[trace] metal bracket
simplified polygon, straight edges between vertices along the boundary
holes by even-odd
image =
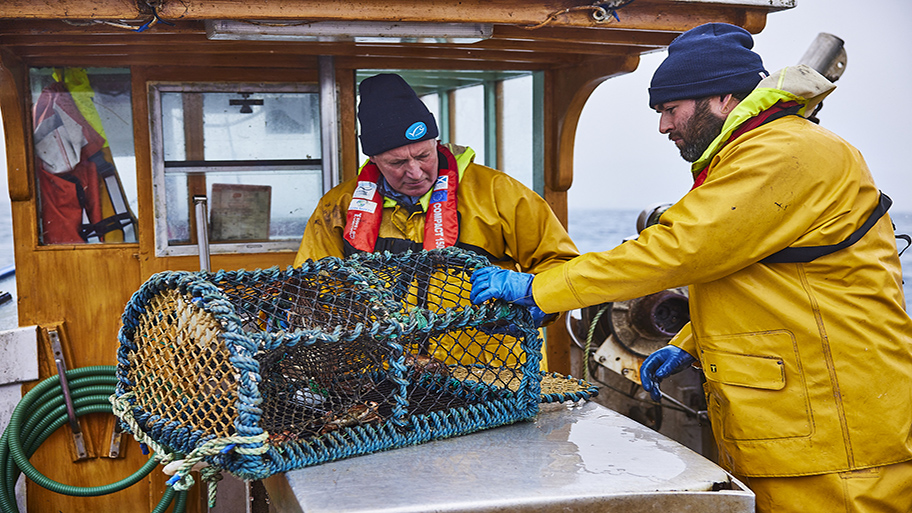
[[[48,334],[63,394],[67,412],[68,420],[72,435],[77,457],[77,461],[88,459],[88,454],[86,449],[83,435],[79,424],[66,375],[67,368],[59,335],[56,329],[48,329]]]
[[[111,435],[110,444],[107,456],[113,459],[119,458],[121,454],[121,447],[123,431],[121,430],[119,422],[115,419]]]
[[[204,195],[194,195],[192,199],[195,208],[196,228],[199,251],[200,270],[205,271],[210,271],[210,266],[209,232],[208,223],[208,218],[207,197]]]

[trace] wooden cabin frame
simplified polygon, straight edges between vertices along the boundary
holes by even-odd
[[[155,256],[148,81],[240,81],[317,82],[328,61],[338,93],[338,147],[336,175],[340,181],[354,176],[359,166],[355,128],[356,74],[358,69],[435,70],[522,70],[541,74],[541,182],[536,187],[566,226],[567,192],[573,181],[574,138],[581,111],[593,90],[607,78],[635,71],[641,54],[665,48],[679,33],[705,22],[727,22],[757,33],[763,30],[768,12],[793,7],[795,0],[651,0],[590,2],[583,0],[467,0],[455,1],[387,0],[383,2],[304,0],[91,0],[5,0],[0,7],[0,97],[15,242],[19,322],[63,333],[69,367],[113,364],[122,309],[135,290],[154,273],[166,270],[197,270],[200,264],[196,256]],[[137,244],[41,245],[40,240],[30,106],[29,71],[30,67],[130,67],[139,218]],[[474,44],[208,40],[205,20],[268,20],[277,23],[327,20],[491,24],[492,36]],[[134,449],[119,460],[99,458],[72,466],[66,454],[67,440],[57,432],[33,458],[33,463],[54,478],[96,485],[140,467],[146,459]],[[158,472],[145,483],[111,496],[88,499],[58,496],[30,484],[29,511],[125,511],[123,504],[141,502],[143,511],[153,508],[165,480]],[[212,255],[212,269],[262,268],[292,264],[294,252]],[[548,330],[547,356],[552,371],[571,374],[570,343],[563,326]],[[110,423],[101,419],[89,428],[89,437],[99,444],[109,436]],[[44,350],[40,357],[42,378],[56,374],[51,356]],[[602,22],[592,16],[601,13],[610,15]],[[611,6],[617,6],[617,20],[611,14]]]

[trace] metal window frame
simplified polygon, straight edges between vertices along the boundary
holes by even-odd
[[[207,92],[212,93],[231,93],[240,90],[270,93],[318,93],[323,97],[320,85],[298,83],[187,82],[151,81],[147,83],[150,106],[150,131],[155,249],[155,257],[190,256],[199,255],[199,246],[194,244],[170,245],[167,233],[167,212],[165,178],[167,173],[180,169],[169,165],[166,171],[164,156],[161,93]],[[232,243],[210,243],[211,254],[246,254],[297,250],[300,242],[296,240],[275,241]],[[327,166],[332,166],[332,159],[321,154],[322,165],[323,193],[331,186],[333,180],[327,180]],[[219,167],[194,167],[194,170],[206,172],[229,168]],[[231,166],[230,169],[252,171],[251,166]],[[324,127],[321,114],[321,129]],[[321,133],[321,139],[325,139],[325,135]],[[334,149],[333,154],[338,153],[338,149]],[[323,147],[325,152],[326,146],[324,142]],[[338,140],[332,142],[338,145]]]

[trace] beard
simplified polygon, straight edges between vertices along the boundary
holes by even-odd
[[[694,113],[683,128],[683,133],[669,135],[679,135],[683,144],[680,148],[680,153],[683,159],[689,162],[694,162],[698,160],[716,137],[720,134],[726,118],[717,116],[711,112],[709,106],[710,98],[704,98],[696,101]]]

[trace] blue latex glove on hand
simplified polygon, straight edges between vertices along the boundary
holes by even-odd
[[[473,304],[481,304],[490,299],[503,299],[511,303],[528,308],[535,326],[540,326],[548,316],[535,303],[532,294],[532,285],[533,275],[507,270],[492,266],[475,270],[471,276],[472,287],[470,298]]]
[[[695,358],[685,351],[673,345],[668,345],[648,355],[640,369],[640,376],[642,385],[654,401],[659,402],[661,398],[661,393],[659,387],[661,380],[686,368],[694,362]]]
[[[533,275],[504,269],[492,266],[475,270],[471,277],[472,289],[470,295],[470,299],[473,304],[479,305],[490,299],[503,299],[508,302],[529,308],[537,307],[532,296],[532,287]]]
[[[536,306],[534,306],[528,309],[533,319],[533,322],[536,327],[541,327],[542,323],[549,317],[549,314],[544,313],[541,309]]]

